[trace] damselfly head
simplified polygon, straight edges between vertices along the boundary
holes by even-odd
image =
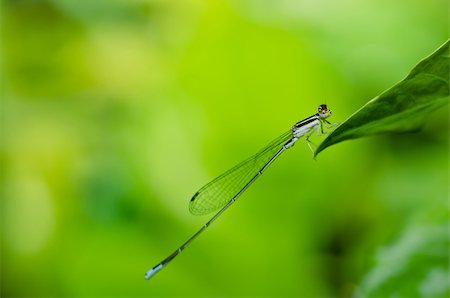
[[[323,104],[318,107],[318,114],[320,118],[324,119],[330,116],[331,116],[332,112],[331,111],[327,106],[328,105]]]

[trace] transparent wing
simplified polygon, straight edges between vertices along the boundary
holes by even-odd
[[[285,143],[291,139],[292,131],[289,130],[273,141],[259,152],[255,155],[242,162],[216,178],[201,188],[192,198],[189,205],[190,212],[195,215],[203,215],[214,211],[226,205],[264,166],[281,148]]]

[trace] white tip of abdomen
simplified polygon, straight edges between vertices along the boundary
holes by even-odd
[[[156,266],[150,270],[146,272],[145,277],[145,279],[149,279],[163,268],[163,264],[160,264]]]

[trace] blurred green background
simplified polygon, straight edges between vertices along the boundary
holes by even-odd
[[[379,93],[401,80],[418,61],[432,52],[448,38],[448,2],[444,0],[296,1],[231,1],[138,1],[10,0],[1,2],[2,65],[1,206],[1,296],[50,297],[138,296],[157,297],[326,297],[347,296],[446,297],[448,293],[448,244],[449,120],[447,108],[432,114],[423,130],[416,134],[382,136],[347,142],[328,148],[314,161],[307,146],[301,142],[284,155],[245,195],[181,255],[150,281],[144,281],[144,273],[178,247],[210,218],[190,216],[187,202],[199,187],[257,151],[296,122],[316,112],[318,104],[327,103],[333,111],[332,121],[341,121]]]

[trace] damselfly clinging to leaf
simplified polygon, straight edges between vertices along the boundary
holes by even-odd
[[[235,202],[238,198],[269,166],[278,157],[286,150],[292,147],[302,136],[306,135],[305,140],[314,155],[314,152],[309,138],[315,131],[318,136],[326,133],[323,128],[325,122],[331,126],[331,123],[325,119],[331,116],[331,110],[324,104],[319,106],[317,113],[297,123],[288,131],[277,138],[255,155],[237,165],[210,182],[197,191],[191,199],[189,205],[190,212],[195,215],[203,215],[214,211],[220,209],[203,227],[192,236],[174,252],[165,259],[151,269],[145,274],[145,278],[149,279],[163,268],[183,250],[229,207]]]

